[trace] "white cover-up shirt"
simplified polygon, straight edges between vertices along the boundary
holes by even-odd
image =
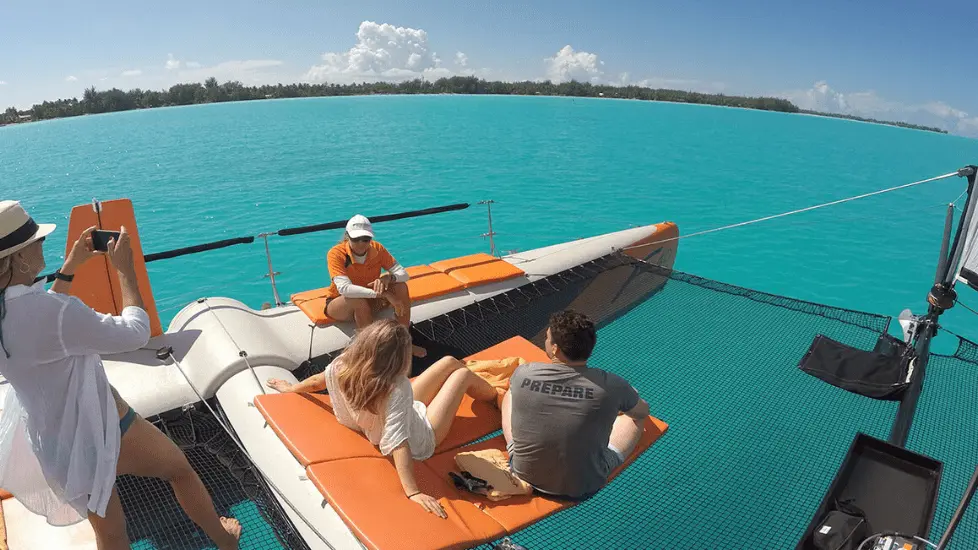
[[[378,447],[383,455],[388,455],[403,442],[407,439],[414,460],[425,460],[435,452],[435,438],[433,430],[426,416],[426,406],[422,402],[414,400],[412,388],[408,377],[401,377],[393,387],[385,405],[383,417],[365,410],[357,411],[352,410],[339,388],[337,377],[338,368],[341,364],[337,359],[326,367],[325,378],[335,416],[340,423],[349,428],[364,434],[370,442]]]
[[[0,349],[0,372],[8,382],[0,423],[0,484],[34,513],[45,516],[51,525],[68,525],[86,518],[89,511],[104,516],[115,480],[120,444],[119,413],[99,355],[133,351],[146,345],[151,337],[148,314],[141,308],[127,306],[119,317],[97,313],[77,298],[44,290],[42,282],[32,286],[18,285],[10,287],[5,292],[5,314],[0,326],[9,359]]]

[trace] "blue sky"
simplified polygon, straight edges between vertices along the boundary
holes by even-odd
[[[160,88],[213,75],[220,80],[237,79],[247,84],[325,80],[338,82],[470,74],[492,79],[577,79],[608,83],[631,83],[703,91],[788,97],[802,107],[938,125],[957,133],[978,137],[978,1],[942,0],[926,4],[901,0],[848,2],[829,0],[807,3],[709,0],[694,2],[538,0],[534,2],[436,0],[419,4],[393,1],[326,2],[320,1],[263,2],[222,0],[139,3],[106,0],[96,3],[13,0],[4,6],[0,66],[0,105],[25,107],[42,100],[79,95],[85,87]]]

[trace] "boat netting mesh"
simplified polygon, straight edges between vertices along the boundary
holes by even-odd
[[[181,448],[211,494],[218,514],[237,518],[242,524],[241,549],[268,550],[305,550],[309,549],[284,514],[261,477],[212,415],[205,410],[189,409],[152,418],[153,423]],[[188,518],[179,505],[169,484],[158,479],[121,475],[117,484],[127,523],[132,550],[199,550],[216,548],[207,536]]]
[[[927,367],[923,388],[911,428],[907,443],[909,449],[943,462],[943,468],[937,508],[931,529],[931,539],[939,539],[955,511],[978,462],[978,430],[973,426],[978,419],[978,345],[959,337],[959,344],[954,356],[931,354]],[[950,550],[972,550],[978,547],[978,508],[974,500],[960,522],[949,546]]]
[[[860,349],[871,349],[889,326],[889,317],[815,304],[746,289],[646,264],[621,254],[613,254],[415,325],[414,336],[429,349],[429,357],[414,366],[418,369],[446,353],[463,357],[518,334],[541,346],[550,314],[571,307],[597,320],[600,338],[591,364],[618,373],[631,382],[651,405],[652,413],[671,425],[667,433],[603,490],[584,503],[543,520],[510,537],[530,550],[549,548],[793,548],[802,536],[858,431],[886,440],[896,415],[898,402],[873,400],[836,388],[799,370],[798,363],[818,333]],[[933,533],[946,524],[968,480],[978,448],[978,436],[963,441],[950,427],[978,417],[978,347],[964,342],[955,357],[933,357],[910,444],[913,449],[947,462]],[[187,452],[217,498],[220,512],[227,513],[232,502],[254,507],[255,525],[246,524],[242,548],[304,548],[276,503],[235,456],[229,440],[216,446],[198,440]],[[976,548],[975,511],[966,516],[955,539],[955,548]],[[324,356],[307,362],[294,372],[299,379],[321,370],[332,357]],[[196,528],[181,514],[168,519],[187,541]],[[139,486],[125,487],[125,493],[166,492],[161,487],[139,479]],[[153,540],[139,531],[138,520],[130,519],[132,540]],[[156,548],[192,548],[163,541]],[[160,516],[156,506],[138,513]]]
[[[621,255],[614,255],[417,325],[418,332],[467,354],[518,334],[542,346],[549,313],[569,307],[587,314],[599,322],[599,337],[592,364],[618,373],[630,381],[651,405],[652,413],[671,425],[665,436],[592,499],[516,533],[511,539],[529,548],[789,548],[797,544],[857,432],[886,439],[898,404],[873,400],[840,390],[802,372],[797,365],[817,333],[868,350],[888,327],[890,318],[784,298],[652,266]]]

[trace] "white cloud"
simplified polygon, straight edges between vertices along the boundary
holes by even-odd
[[[556,83],[573,80],[582,81],[589,81],[593,83],[598,83],[602,80],[603,72],[601,68],[604,64],[596,54],[583,51],[575,51],[570,45],[566,45],[553,56],[545,59],[547,67],[547,78]]]
[[[458,66],[463,67],[467,67],[468,59],[467,55],[460,51],[455,53],[455,62]]]
[[[201,68],[203,66],[199,63],[194,61],[190,61],[185,64],[186,68],[191,69]]]
[[[70,75],[64,80],[67,82],[74,82],[78,80],[78,78],[72,75]]]
[[[5,81],[0,80],[0,86],[5,86],[9,84]]]
[[[324,63],[311,67],[305,75],[305,80],[317,82],[326,81],[340,83],[386,80],[394,81],[418,78],[439,78],[453,75],[452,71],[441,66],[441,61],[428,44],[428,34],[423,30],[364,21],[359,25],[356,44],[345,52],[327,52],[321,56]]]
[[[845,93],[835,90],[824,80],[815,83],[812,88],[805,90],[797,90],[776,94],[791,101],[801,109],[887,120],[898,121],[935,127],[951,132],[968,136],[978,137],[978,116],[972,116],[941,101],[933,101],[919,105],[902,103],[884,98],[874,91],[849,92]]]
[[[134,70],[126,70],[121,73],[121,76],[126,77],[133,77],[142,75],[142,70],[136,69]]]
[[[172,53],[168,54],[166,63],[165,64],[165,68],[168,70],[175,70],[180,68],[181,64],[179,60],[175,59]]]

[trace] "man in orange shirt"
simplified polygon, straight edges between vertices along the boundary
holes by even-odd
[[[406,326],[410,325],[411,303],[406,281],[410,278],[408,273],[393,257],[382,244],[374,240],[372,225],[366,217],[357,214],[348,221],[343,241],[333,247],[327,254],[327,265],[332,285],[327,289],[325,312],[330,318],[340,321],[354,320],[358,329],[364,328],[374,320],[374,314],[390,304],[394,309],[397,321]],[[421,358],[427,353],[423,348],[414,345],[414,355]]]

